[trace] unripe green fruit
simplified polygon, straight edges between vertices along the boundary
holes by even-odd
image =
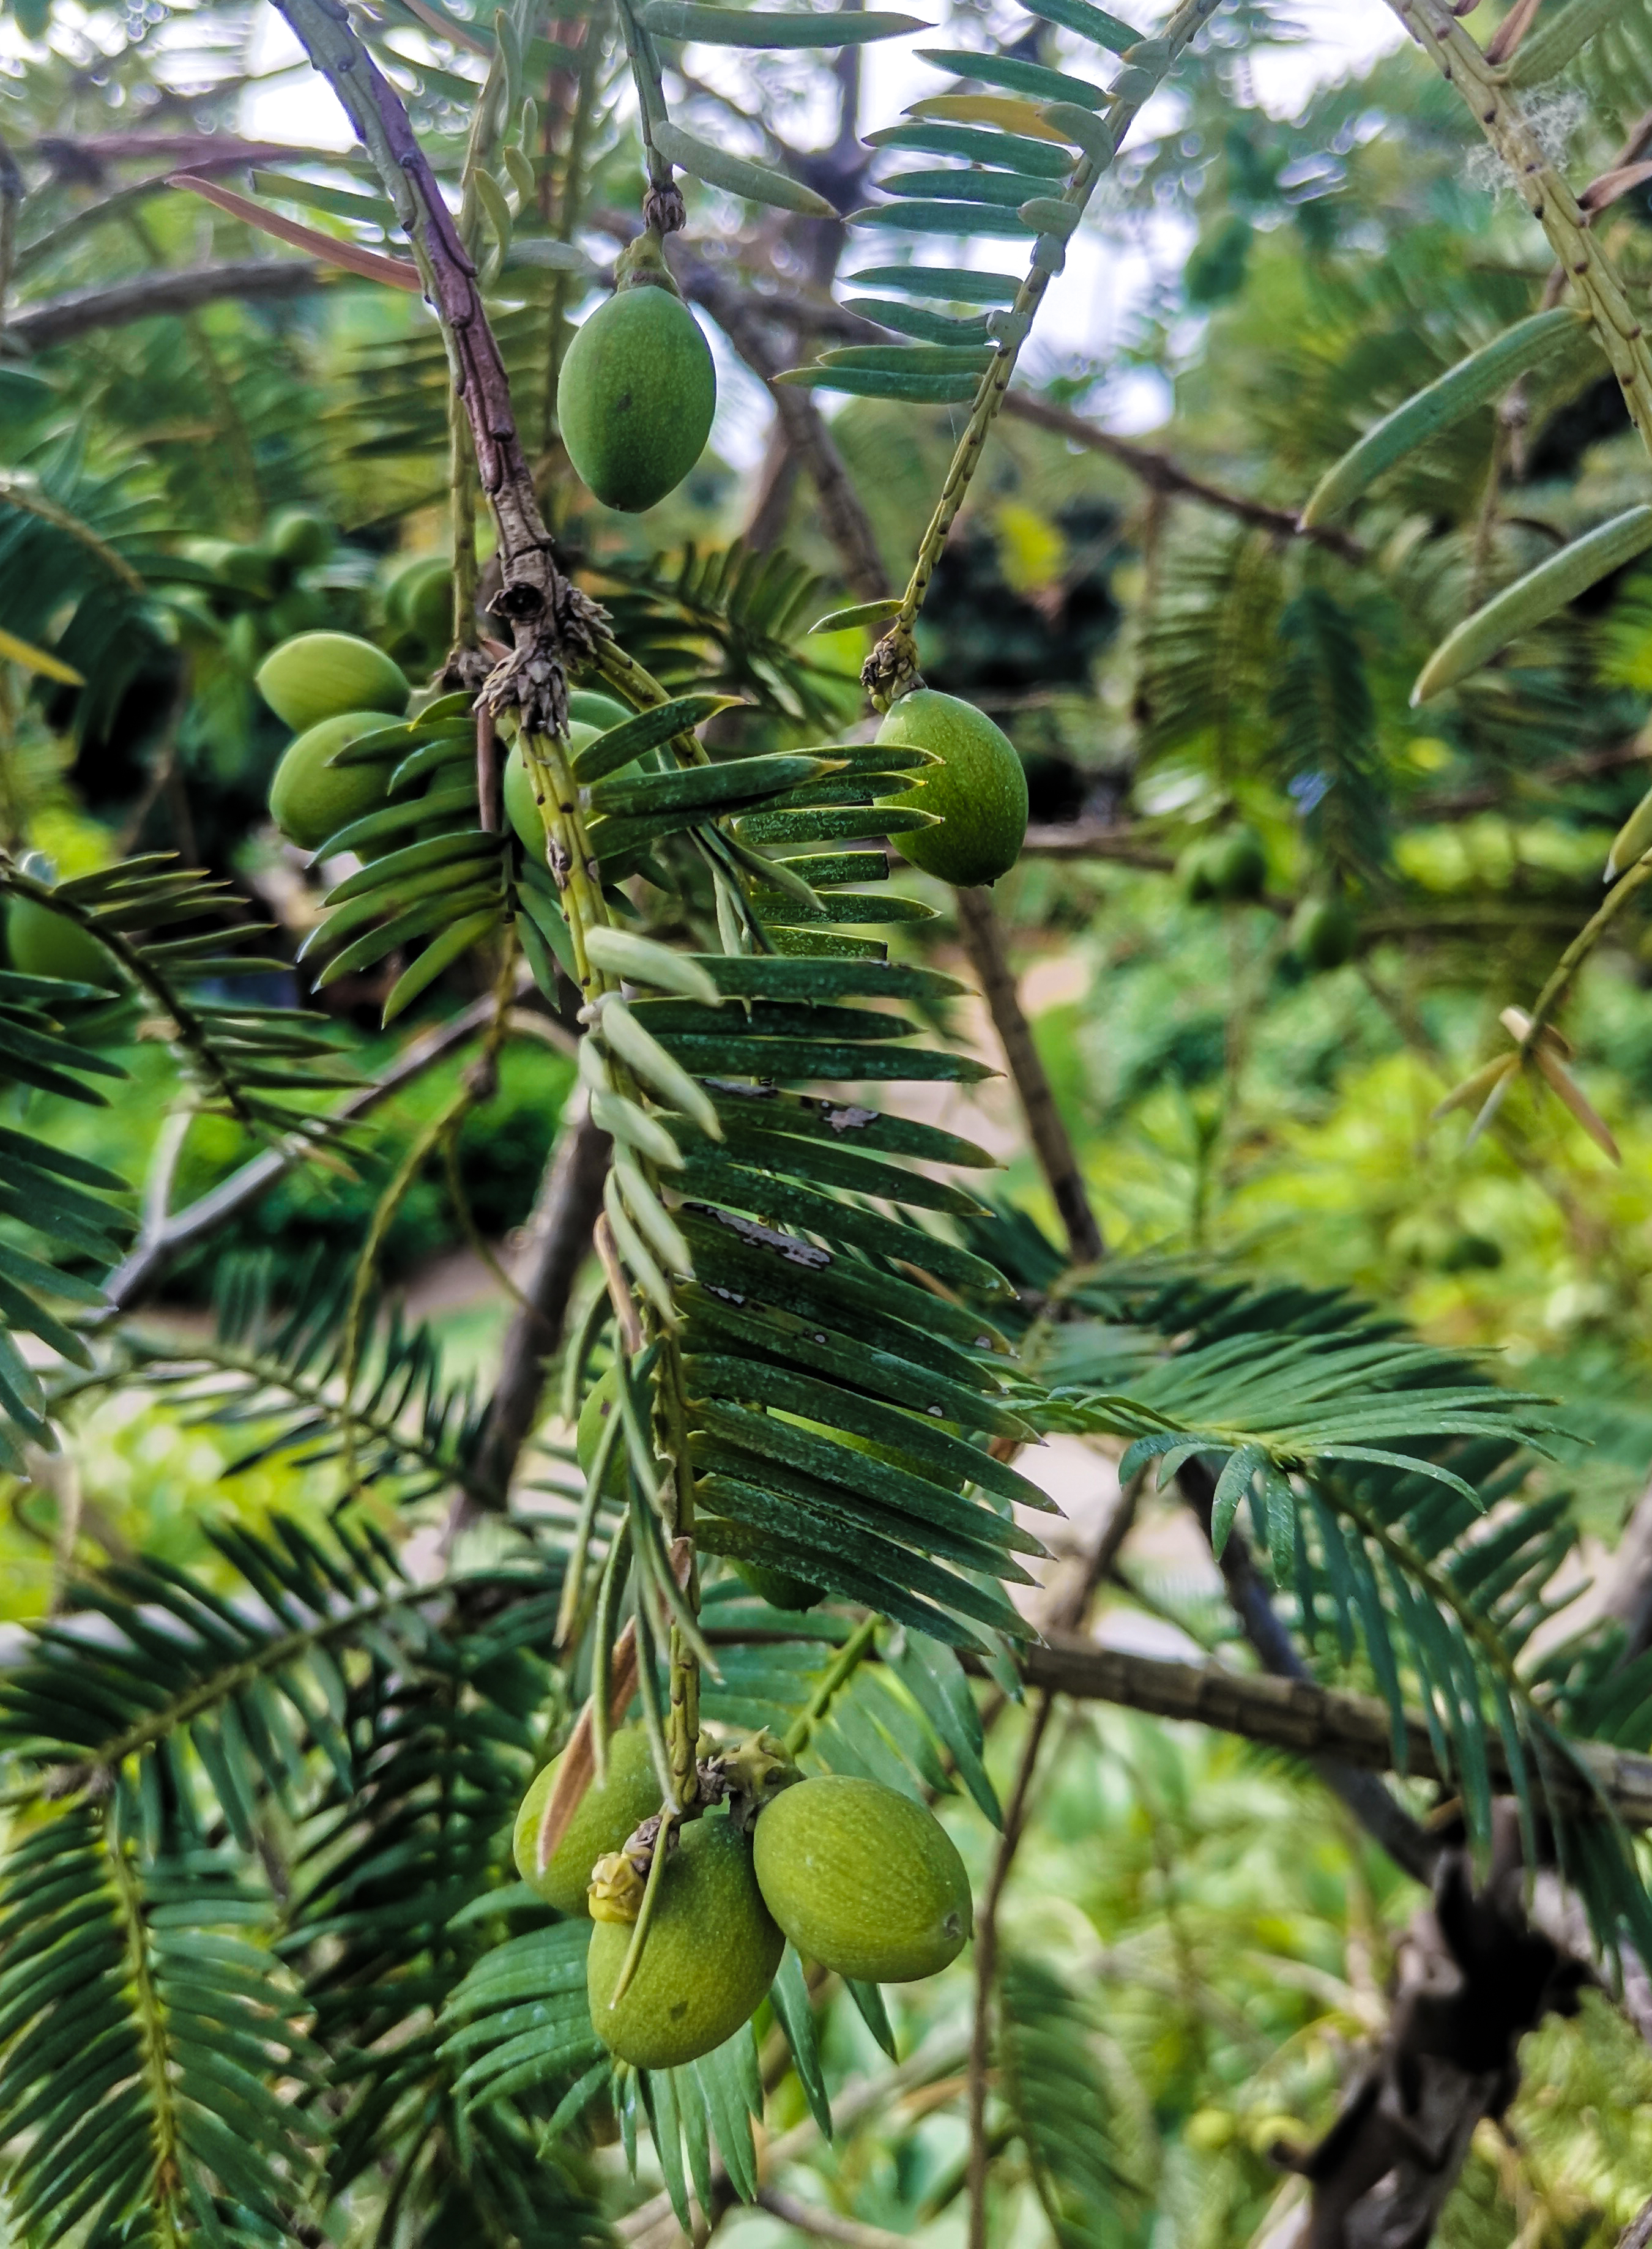
[[[654,1915],[635,1978],[616,2007],[609,2004],[634,1934],[632,1923],[599,1920],[594,1923],[588,1960],[588,1991],[593,2026],[610,2052],[637,2067],[656,2069],[681,2065],[714,2050],[750,2019],[765,1995],[781,1961],[785,1941],[766,1908],[754,1872],[752,1841],[719,1812],[687,1824],[661,1874]]]
[[[540,861],[545,858],[547,833],[536,797],[533,779],[527,769],[520,742],[513,745],[506,762],[503,777],[503,801],[507,819],[526,849]],[[566,751],[570,757],[597,737],[598,727],[570,719]]]
[[[764,1901],[782,1930],[805,1957],[848,1978],[878,1983],[907,1982],[935,1973],[955,1958],[972,1929],[972,1902],[967,1876],[956,1848],[932,1813],[912,1799],[870,1778],[829,1774],[785,1788],[760,1814],[754,1833],[754,1865]]]
[[[451,561],[444,556],[423,555],[401,564],[390,581],[385,597],[386,614],[390,622],[425,640],[446,643],[451,635],[453,586]]]
[[[1208,877],[1213,895],[1222,900],[1254,900],[1261,896],[1265,884],[1267,870],[1265,856],[1259,839],[1249,828],[1236,827],[1208,845]]]
[[[715,372],[710,348],[692,314],[672,289],[643,284],[622,289],[587,319],[569,345],[559,379],[557,418],[571,464],[595,496],[607,506],[637,512],[664,499],[695,466],[709,437],[716,405]]]
[[[1303,901],[1292,919],[1289,947],[1294,958],[1310,970],[1331,970],[1343,966],[1353,957],[1358,936],[1358,924],[1346,904],[1341,899],[1310,898]]]
[[[587,1889],[592,1867],[605,1854],[618,1850],[638,1826],[660,1809],[661,1793],[645,1732],[637,1726],[614,1734],[609,1743],[607,1781],[600,1786],[593,1782],[542,1874],[535,1866],[535,1850],[540,1819],[562,1764],[560,1757],[542,1770],[529,1788],[517,1815],[513,1833],[513,1858],[520,1877],[547,1903],[569,1916],[588,1915]]]
[[[258,671],[255,681],[266,703],[283,721],[300,733],[325,719],[367,711],[398,716],[404,712],[411,688],[395,661],[370,643],[351,635],[319,631],[302,634],[272,650]]]
[[[311,726],[290,745],[277,767],[270,788],[270,815],[283,834],[302,849],[313,850],[342,828],[381,808],[385,802],[394,760],[343,766],[328,762],[340,752],[368,733],[380,731],[388,724],[384,712],[360,709],[332,716]]]
[[[816,1606],[824,1597],[823,1589],[782,1571],[758,1563],[736,1561],[733,1565],[735,1572],[750,1591],[778,1610],[800,1613]]]
[[[1196,841],[1187,847],[1176,860],[1175,874],[1178,885],[1187,902],[1195,904],[1209,904],[1215,895],[1212,884],[1210,865],[1213,846],[1209,838]]]
[[[943,762],[925,768],[912,788],[893,801],[940,815],[941,825],[891,836],[891,840],[912,864],[958,887],[991,884],[1015,864],[1024,840],[1029,812],[1028,787],[1020,760],[1010,740],[986,715],[959,698],[921,688],[898,699],[885,717],[876,737],[879,743],[932,751]]]
[[[615,698],[597,691],[573,689],[568,694],[568,704],[570,720],[581,722],[602,732],[617,726],[635,715]]]
[[[10,966],[19,973],[93,985],[107,989],[119,987],[120,980],[110,955],[98,941],[72,920],[30,898],[14,894],[7,900],[6,941]]]
[[[312,567],[324,561],[333,548],[334,535],[331,524],[319,513],[302,508],[282,510],[269,524],[266,537],[274,554],[297,569]]]
[[[242,591],[255,595],[268,595],[277,573],[278,558],[270,547],[261,544],[232,544],[227,548],[218,567],[224,581]]]

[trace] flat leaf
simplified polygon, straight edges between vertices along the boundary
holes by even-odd
[[[916,297],[935,300],[1010,305],[1022,289],[1022,277],[974,271],[908,265],[874,266],[844,278],[852,285],[891,289]]]
[[[1109,98],[1106,91],[1080,79],[1010,57],[967,50],[919,50],[916,51],[920,58],[961,79],[973,79],[1043,102],[1070,102],[1091,110],[1100,110]]]
[[[647,0],[637,14],[646,30],[661,38],[742,48],[842,48],[933,29],[932,24],[905,15],[877,11],[855,12],[841,9],[818,12],[726,8],[699,3],[699,0]]]
[[[700,179],[738,196],[810,217],[836,218],[833,206],[811,189],[770,167],[723,152],[671,123],[661,121],[650,127],[654,144],[669,162]]]
[[[1389,468],[1508,389],[1518,376],[1543,364],[1589,330],[1587,317],[1568,308],[1556,308],[1525,319],[1472,354],[1378,423],[1324,475],[1301,513],[1304,529],[1330,522]]]
[[[1572,544],[1502,591],[1456,629],[1428,659],[1412,690],[1410,700],[1415,708],[1479,669],[1517,637],[1543,623],[1592,587],[1652,546],[1652,506],[1642,506],[1628,510]]]
[[[685,734],[722,710],[739,706],[740,698],[708,693],[695,693],[673,698],[607,730],[575,753],[570,763],[574,779],[582,787],[596,781],[679,734]]]

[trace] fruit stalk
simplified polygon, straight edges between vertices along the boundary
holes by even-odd
[[[919,682],[912,629],[936,564],[982,457],[985,444],[1050,281],[1063,267],[1066,233],[1041,236],[1012,306],[992,318],[998,347],[981,377],[967,424],[954,451],[938,501],[919,547],[898,614],[868,659],[861,677],[876,707],[885,709]],[[1144,104],[1153,96],[1183,49],[1220,4],[1220,0],[1182,0],[1159,36],[1140,43],[1123,55],[1124,74],[1106,120],[1107,155],[1105,160],[1087,153],[1078,156],[1058,200],[1073,214],[1070,233]]]
[[[519,435],[504,364],[484,307],[474,269],[400,99],[351,28],[342,0],[277,0],[282,13],[315,66],[332,86],[368,154],[415,252],[426,294],[444,334],[455,388],[470,428],[479,480],[496,523],[502,584],[493,609],[511,623],[514,649],[489,677],[488,698],[494,710],[517,709],[526,731],[561,733],[567,725],[567,664],[589,662],[606,630],[603,612],[558,570]]]

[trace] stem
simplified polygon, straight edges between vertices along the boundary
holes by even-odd
[[[1594,326],[1598,340],[1622,389],[1628,412],[1649,451],[1652,451],[1652,352],[1617,272],[1601,248],[1569,187],[1550,161],[1513,92],[1443,0],[1389,0],[1389,4],[1470,107],[1491,146],[1513,175],[1518,189],[1544,232]]]
[[[168,2070],[164,2008],[155,1982],[148,1950],[141,1894],[114,1819],[106,1814],[104,1838],[134,1990],[142,2053],[142,2075],[153,2105],[155,2166],[148,2189],[163,2226],[162,2240],[172,2245],[179,2240],[174,2203],[184,2188],[179,2157],[179,2130],[174,2089]]]
[[[1652,854],[1649,854],[1633,866],[1616,884],[1595,913],[1566,948],[1532,1007],[1529,1029],[1519,1045],[1522,1062],[1534,1051],[1546,1023],[1562,1002],[1580,970],[1628,898],[1652,878]]]
[[[806,1748],[815,1728],[824,1716],[835,1696],[873,1646],[878,1620],[875,1614],[867,1616],[855,1629],[828,1670],[803,1712],[796,1719],[783,1739],[788,1756],[795,1757]]]
[[[922,538],[899,613],[869,660],[862,677],[874,702],[884,707],[917,678],[912,629],[939,558],[984,452],[985,445],[1050,279],[1063,266],[1066,235],[1040,237],[1012,306],[993,318],[998,347],[981,377],[967,425],[955,450],[932,517]],[[1077,160],[1058,200],[1079,215],[1146,102],[1150,100],[1183,50],[1220,3],[1220,0],[1181,0],[1160,35],[1139,43],[1121,58],[1127,93],[1113,101],[1107,119],[1112,148],[1104,162],[1083,155]]]
[[[997,1977],[997,1913],[1024,1827],[1029,1798],[1036,1762],[1054,1704],[1054,1696],[1046,1691],[1034,1716],[1020,1758],[999,1844],[977,1923],[974,1947],[975,1994],[973,2029],[968,2060],[968,2249],[988,2249],[986,2194],[989,2153],[984,2124],[990,2055],[992,2005]]]
[[[365,148],[408,236],[447,347],[454,388],[470,426],[481,486],[495,520],[502,583],[494,612],[510,621],[515,648],[491,675],[485,692],[493,710],[517,709],[526,731],[560,734],[567,726],[567,662],[589,662],[606,630],[602,611],[565,578],[556,565],[518,431],[504,364],[484,307],[475,271],[400,99],[352,29],[341,0],[278,0],[282,12],[313,63],[332,86]]]
[[[1067,1131],[1021,1004],[988,890],[965,887],[955,892],[961,932],[1000,1040],[1025,1116],[1030,1138],[1068,1237],[1070,1258],[1078,1264],[1094,1264],[1105,1256],[1105,1245]]]
[[[657,1905],[661,1881],[678,1817],[669,1809],[661,1816],[638,1915],[621,1970],[609,2004],[610,2008],[616,2007],[630,1988],[641,1961],[643,1950]]]

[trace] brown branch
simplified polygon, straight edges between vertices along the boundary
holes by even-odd
[[[608,1138],[591,1121],[586,1100],[577,1091],[570,1099],[556,1148],[547,1167],[527,1230],[526,1255],[520,1284],[524,1301],[506,1331],[500,1355],[499,1370],[478,1449],[475,1482],[503,1500],[540,1401],[546,1359],[560,1345],[575,1281],[589,1249],[611,1148]]]
[[[1316,526],[1304,530],[1292,510],[1277,508],[1220,487],[1182,468],[1161,454],[1104,430],[1097,424],[1025,391],[1011,390],[1005,395],[1002,409],[1006,414],[1086,449],[1106,454],[1156,492],[1185,497],[1286,538],[1306,538],[1355,564],[1368,561],[1366,551],[1353,537],[1333,526]]]
[[[441,326],[455,386],[470,427],[479,483],[496,523],[500,584],[492,611],[510,622],[515,647],[489,677],[485,692],[492,710],[516,710],[527,731],[561,736],[567,726],[567,664],[589,660],[606,630],[604,615],[558,569],[515,420],[504,361],[485,310],[474,268],[400,98],[354,31],[342,0],[277,0],[280,11],[343,107],[396,209],[419,265],[425,295]]]
[[[787,446],[809,474],[819,498],[822,526],[837,553],[846,584],[860,601],[879,599],[890,593],[890,581],[871,520],[822,416],[808,391],[772,382],[782,364],[764,334],[764,321],[771,308],[726,280],[704,261],[685,261],[684,288],[711,313],[746,364],[769,387]]]
[[[1081,1264],[1094,1263],[1104,1255],[1104,1245],[1070,1138],[1019,999],[988,890],[966,887],[955,892],[962,936],[995,1028],[1024,1112],[1031,1141],[1067,1234],[1071,1258]]]
[[[909,2249],[908,2238],[849,2218],[771,2186],[760,2186],[756,2197],[757,2205],[798,2232],[821,2240],[841,2246],[841,2249]]]
[[[340,285],[338,277],[309,260],[271,258],[160,271],[108,286],[78,291],[18,310],[7,323],[8,340],[35,352],[48,349],[98,329],[123,326],[148,318],[182,315],[225,298],[264,301],[296,297]]]
[[[211,1190],[169,1218],[162,1229],[116,1268],[104,1285],[106,1298],[116,1313],[132,1309],[176,1257],[248,1206],[310,1152],[309,1145],[293,1141],[265,1151],[245,1163]],[[380,1078],[348,1097],[327,1118],[330,1128],[361,1118],[431,1067],[459,1050],[492,1019],[496,1001],[487,994],[444,1024],[412,1042]],[[566,1050],[573,1042],[547,1021],[545,1035],[556,1035]],[[531,988],[531,980],[524,980],[522,993]]]
[[[976,1923],[974,1944],[975,1995],[967,2073],[968,2156],[967,2160],[968,2249],[988,2249],[986,2197],[990,2155],[985,2121],[994,1998],[997,1979],[997,1915],[1005,1886],[1024,1832],[1030,1792],[1038,1756],[1054,1706],[1054,1696],[1046,1691],[1031,1722],[1020,1757],[999,1843]]]
[[[1310,1759],[1328,1756],[1367,1773],[1395,1770],[1390,1713],[1378,1698],[1325,1688],[1309,1680],[1243,1675],[1110,1648],[1056,1634],[1046,1646],[1029,1647],[1020,1664],[1028,1685],[1081,1699],[1112,1702],[1158,1717],[1206,1725]],[[1587,1771],[1593,1787],[1552,1775],[1558,1800],[1585,1812],[1605,1800],[1628,1826],[1652,1828],[1652,1757],[1587,1742],[1570,1744],[1571,1755]],[[1405,1722],[1406,1772],[1410,1778],[1456,1785],[1437,1762],[1421,1714],[1408,1711]],[[1500,1792],[1512,1787],[1512,1778],[1500,1742],[1489,1736],[1486,1747],[1492,1785]]]
[[[1029,825],[1022,846],[1022,856],[1033,856],[1060,859],[1105,859],[1154,871],[1173,872],[1175,863],[1173,856],[1139,840],[1138,831],[1097,820]]]
[[[1618,2244],[1618,2249],[1652,2249],[1652,2201],[1649,2201],[1622,2234]]]
[[[1401,1867],[1421,1881],[1430,1879],[1438,1855],[1439,1843],[1407,1812],[1380,1780],[1354,1762],[1322,1755],[1314,1760],[1321,1778],[1359,1824]],[[1291,1635],[1277,1614],[1242,1534],[1233,1526],[1218,1562],[1229,1602],[1248,1640],[1268,1671],[1279,1679],[1312,1684],[1309,1670]],[[1209,1540],[1215,1482],[1201,1461],[1187,1462],[1177,1475],[1176,1483]]]

